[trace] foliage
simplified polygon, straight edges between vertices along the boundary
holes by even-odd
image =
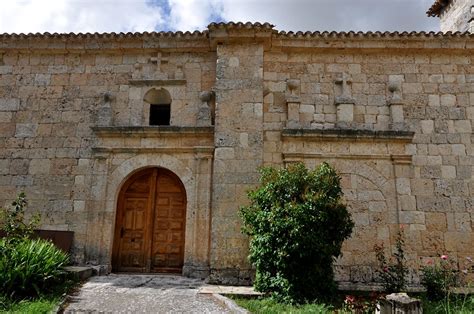
[[[431,265],[424,266],[422,269],[422,277],[421,284],[426,288],[427,292],[427,297],[431,300],[437,301],[445,298],[449,294],[449,289],[457,284],[458,280],[457,269],[453,261],[449,259],[448,255],[442,255],[438,261],[434,263],[430,263]]]
[[[242,231],[250,237],[250,260],[256,267],[255,288],[259,291],[271,293],[277,300],[289,303],[303,303],[317,299],[324,300],[334,295],[335,285],[332,265],[335,257],[340,255],[343,241],[350,236],[354,224],[345,205],[341,203],[342,191],[340,185],[340,177],[327,163],[323,163],[310,172],[301,162],[279,170],[268,167],[261,169],[261,186],[249,192],[250,205],[241,208],[240,212],[244,225]]]
[[[405,291],[407,283],[406,278],[408,274],[409,270],[406,264],[404,245],[405,244],[403,228],[400,228],[395,239],[395,251],[390,259],[390,261],[386,258],[383,244],[374,246],[374,248],[379,265],[379,269],[377,271],[384,287],[384,291],[388,293]]]
[[[63,269],[69,262],[68,255],[63,252],[52,244],[51,242],[40,239],[34,240],[25,238],[12,243],[6,239],[0,239],[0,294],[13,299],[28,297],[35,297],[53,290],[55,286],[63,283],[66,278],[66,273]]]
[[[30,221],[28,222],[25,221],[25,213],[27,206],[27,202],[25,194],[22,191],[12,203],[10,207],[5,209],[0,208],[0,219],[1,229],[4,230],[9,240],[17,240],[22,238],[26,238],[32,235],[34,229],[38,226],[40,219],[39,214],[34,215]]]
[[[436,301],[428,299],[423,301],[423,308],[425,313],[435,313],[458,314],[470,314],[474,313],[474,295],[452,295],[442,300]]]
[[[233,300],[240,306],[246,309],[252,313],[258,314],[287,313],[299,314],[308,313],[316,313],[321,314],[328,313],[334,313],[333,307],[329,305],[323,303],[319,304],[314,304],[292,305],[283,303],[279,303],[272,298],[252,299],[246,299],[238,298]]]
[[[384,296],[381,294],[376,292],[372,292],[369,296],[357,295],[347,295],[344,301],[343,308],[343,313],[352,313],[361,314],[370,313],[374,313],[377,307],[378,301]]]
[[[54,309],[60,301],[60,297],[56,296],[52,296],[48,297],[44,297],[39,299],[33,300],[22,300],[18,302],[12,302],[7,299],[0,299],[0,313],[15,313],[38,314],[43,314],[52,313]]]
[[[459,271],[457,264],[454,260],[450,259],[448,255],[441,255],[440,258],[433,260],[429,260],[427,265],[422,268],[422,278],[421,283],[426,288],[428,300],[437,301],[443,300],[446,305],[452,298],[450,295],[451,290],[456,286],[461,285],[470,286],[470,282],[466,282],[470,271],[473,269],[474,265],[473,261],[471,257],[466,257],[465,269]]]

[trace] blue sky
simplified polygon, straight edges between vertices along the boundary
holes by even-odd
[[[0,33],[59,32],[112,32],[177,30],[188,31],[205,29],[210,22],[232,21],[271,22],[277,30],[307,31],[347,31],[351,30],[358,31],[439,31],[439,22],[437,18],[428,18],[425,13],[435,0],[3,0],[0,12]]]

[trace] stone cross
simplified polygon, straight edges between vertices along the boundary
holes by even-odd
[[[349,86],[352,82],[351,78],[347,73],[343,72],[342,74],[339,74],[335,81],[335,83],[342,86],[342,93],[340,96],[336,97],[336,104],[346,103],[354,103],[354,99],[353,99],[351,94],[351,90]]]

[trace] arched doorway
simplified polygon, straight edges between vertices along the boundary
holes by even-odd
[[[116,219],[112,260],[113,271],[126,272],[168,272],[181,273],[184,261],[184,249],[186,210],[186,194],[183,184],[175,174],[168,170],[161,168],[147,168],[131,176],[124,184],[119,194]]]

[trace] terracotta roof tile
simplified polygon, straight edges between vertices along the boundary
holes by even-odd
[[[208,30],[200,31],[188,32],[157,32],[99,33],[30,33],[26,34],[6,33],[0,34],[0,40],[17,39],[121,39],[134,38],[138,39],[155,38],[179,38],[188,39],[209,38],[209,31],[221,29],[246,29],[271,30],[274,36],[278,38],[340,38],[344,39],[357,38],[361,39],[380,38],[391,38],[395,39],[400,38],[434,38],[459,37],[474,38],[474,34],[457,32],[419,32],[415,31],[411,32],[379,32],[356,32],[352,31],[346,32],[339,32],[317,31],[313,32],[291,31],[287,32],[274,29],[274,24],[266,23],[219,22],[221,23],[212,23],[208,25]],[[439,0],[436,2],[447,1],[451,0]]]
[[[439,17],[442,9],[446,6],[452,1],[450,0],[436,0],[432,5],[427,12],[426,12],[428,16],[433,17]]]

